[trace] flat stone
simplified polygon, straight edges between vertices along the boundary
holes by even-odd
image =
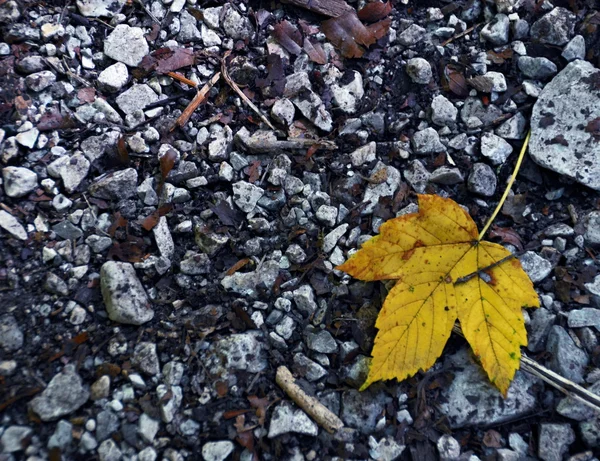
[[[97,136],[90,136],[81,142],[81,149],[86,157],[90,162],[94,162],[104,156],[106,152],[115,148],[120,137],[120,133],[116,131],[110,131]]]
[[[47,445],[48,448],[58,447],[62,450],[66,449],[72,441],[73,437],[72,436],[73,425],[69,422],[65,420],[60,420],[57,425],[55,430],[53,434],[50,438]]]
[[[531,139],[529,145],[529,152],[534,161],[544,167],[573,179],[595,190],[600,190],[600,162],[595,161],[600,155],[600,144],[594,134],[586,129],[589,123],[600,118],[600,87],[592,83],[600,78],[600,71],[587,61],[577,60],[567,65],[543,90],[534,106],[531,118]]]
[[[201,33],[197,26],[197,21],[195,17],[190,14],[187,10],[183,10],[179,15],[180,25],[180,29],[177,38],[179,43],[186,43],[191,42],[200,41],[201,37]]]
[[[122,457],[122,453],[116,443],[112,439],[108,439],[102,442],[98,448],[98,454],[100,461],[120,461]]]
[[[406,71],[408,75],[412,80],[414,82],[418,84],[425,85],[429,84],[433,77],[431,66],[428,61],[422,58],[413,58],[407,61],[406,67]]]
[[[292,433],[290,432],[301,434],[315,436],[318,434],[318,425],[310,419],[306,413],[287,402],[283,402],[275,408],[271,417],[269,428],[268,437],[273,438],[283,434]]]
[[[31,90],[36,92],[40,92],[44,90],[49,87],[56,82],[56,76],[52,71],[45,70],[27,76],[25,79],[26,84]]]
[[[152,229],[157,246],[161,255],[165,258],[172,260],[175,253],[175,245],[165,216],[161,216],[159,220],[158,224]]]
[[[562,399],[556,407],[556,412],[563,416],[576,421],[591,421],[596,416],[598,416],[596,411],[592,408],[573,397],[569,396]],[[587,390],[595,394],[600,396],[600,381],[598,381],[591,385]]]
[[[366,163],[373,162],[376,158],[376,143],[373,141],[357,149],[350,154],[351,162],[354,167],[360,166]]]
[[[600,244],[600,211],[591,211],[584,219],[584,237],[586,242],[592,244]]]
[[[548,367],[565,378],[577,383],[583,383],[585,370],[589,362],[589,358],[585,351],[576,346],[574,342],[565,329],[558,325],[554,325],[550,331],[547,342],[546,349],[551,355],[548,365]]]
[[[131,27],[125,24],[118,24],[104,41],[104,52],[106,56],[132,67],[138,66],[142,60],[149,52],[149,47],[144,36],[144,30],[138,27]]]
[[[484,133],[481,138],[481,154],[488,159],[495,165],[502,164],[509,156],[513,150],[512,146],[502,138],[491,133]]]
[[[265,261],[254,271],[242,273],[243,272],[237,272],[222,279],[221,284],[224,288],[251,298],[256,298],[258,295],[258,285],[262,283],[267,289],[271,289],[274,285],[276,280],[279,275],[279,263],[276,261]]]
[[[2,173],[4,184],[4,190],[7,196],[14,198],[22,197],[33,191],[38,185],[38,178],[36,173],[26,168],[9,166],[2,169]]]
[[[565,60],[569,61],[573,61],[577,59],[585,59],[586,48],[584,36],[577,35],[565,46],[561,55]]]
[[[568,448],[575,440],[575,433],[569,424],[559,424],[541,423],[540,427],[538,455],[543,461],[563,461],[564,455],[568,453]]]
[[[523,268],[533,282],[536,283],[545,279],[552,271],[553,267],[551,262],[531,251],[528,251],[518,258],[519,259]]]
[[[305,339],[308,348],[316,352],[326,354],[334,353],[338,351],[338,347],[337,343],[331,334],[327,330],[323,330],[319,328],[308,326],[305,332]]]
[[[87,176],[90,166],[90,161],[81,153],[77,153],[71,156],[67,155],[59,157],[47,166],[48,174],[53,177],[62,179],[64,188],[67,193],[73,193]]]
[[[545,349],[547,338],[557,316],[545,308],[541,307],[531,313],[531,321],[528,327],[529,332],[527,349],[533,352],[541,352]]]
[[[120,62],[118,62],[103,70],[98,76],[97,80],[100,86],[109,93],[115,93],[121,90],[125,85],[129,77],[129,73],[126,65]]]
[[[202,446],[202,456],[205,461],[223,461],[233,452],[234,448],[234,444],[230,441],[218,441],[214,442],[208,442]]]
[[[0,438],[0,453],[13,453],[24,450],[26,445],[25,442],[33,434],[34,430],[27,426],[21,426],[15,425],[7,427]]]
[[[464,181],[464,177],[458,168],[454,168],[450,167],[442,166],[433,171],[429,177],[429,181],[435,183],[447,185],[452,185],[461,183]]]
[[[539,80],[545,80],[551,77],[557,73],[557,68],[555,64],[547,58],[541,57],[520,56],[518,60],[518,68],[528,77]]]
[[[424,165],[419,160],[415,160],[410,163],[404,171],[404,177],[405,179],[415,192],[421,194],[425,192],[429,179],[431,175]]]
[[[233,7],[229,6],[226,11],[222,26],[224,31],[230,38],[238,40],[243,40],[251,38],[252,34],[254,33],[252,25],[247,16],[243,16]]]
[[[158,96],[150,86],[146,84],[136,84],[118,96],[115,101],[121,110],[126,114],[132,114],[138,110],[142,110],[147,106],[158,101]]]
[[[583,308],[581,309],[572,310],[568,312],[568,325],[570,328],[593,327],[600,331],[600,309],[592,308]]]
[[[480,425],[491,426],[516,419],[526,415],[536,410],[538,404],[533,389],[536,379],[527,373],[517,371],[505,399],[501,394],[490,382],[480,365],[476,364],[473,360],[469,349],[464,348],[446,359],[448,365],[454,372],[454,379],[448,387],[442,389],[442,396],[440,410],[447,417],[450,427],[455,428]]]
[[[111,17],[119,13],[126,3],[126,0],[77,0],[77,6],[81,15],[88,17]]]
[[[126,169],[112,172],[99,177],[89,188],[89,191],[92,196],[99,198],[111,200],[122,200],[134,196],[137,190],[137,171],[131,167]]]
[[[12,235],[12,236],[21,240],[27,240],[28,237],[25,229],[13,215],[9,213],[4,210],[0,210],[0,227]]]
[[[151,342],[140,342],[135,347],[131,361],[132,365],[144,373],[150,376],[157,375],[160,371],[160,364],[156,349],[156,344]]]
[[[141,283],[137,277],[135,270],[131,264],[123,262],[109,261],[103,264],[100,275],[102,295],[109,318],[114,321],[127,324],[140,325],[149,321],[153,318],[154,312],[151,308],[147,295]]]
[[[30,402],[30,409],[39,416],[42,421],[52,421],[74,412],[84,404],[89,399],[89,392],[83,385],[81,377],[76,373],[75,368],[71,365],[66,365],[61,372],[54,376],[44,391]]]

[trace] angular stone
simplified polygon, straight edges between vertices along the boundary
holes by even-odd
[[[131,27],[125,24],[118,24],[109,35],[104,42],[104,52],[106,56],[132,67],[138,66],[142,60],[149,52],[149,47],[144,36],[144,30],[138,27]]]
[[[258,373],[264,371],[268,365],[266,351],[266,347],[263,336],[261,331],[255,330],[251,330],[243,333],[229,335],[216,341],[211,345],[211,349],[221,360],[226,369],[246,371],[252,373]]]
[[[594,84],[600,77],[600,71],[587,61],[573,61],[546,85],[534,106],[531,121],[532,134],[529,146],[530,155],[535,162],[544,167],[569,177],[595,190],[600,190],[600,164],[597,160],[600,155],[600,145],[593,131],[586,129],[589,124],[600,118],[600,87]]]
[[[4,184],[4,190],[7,196],[14,198],[22,197],[28,194],[36,188],[38,184],[38,178],[36,173],[26,168],[9,166],[2,169],[2,173]]]
[[[115,93],[121,90],[126,83],[129,77],[129,73],[126,65],[120,62],[118,62],[103,70],[99,75],[97,81],[101,87],[110,93]]]
[[[28,237],[25,229],[14,216],[4,210],[0,210],[0,227],[12,235],[12,236],[21,240],[27,240]]]
[[[577,383],[583,383],[585,369],[590,361],[585,351],[576,346],[574,342],[565,329],[558,325],[554,325],[551,330],[548,337],[546,349],[551,355],[548,367],[565,378]]]
[[[16,351],[22,347],[24,340],[24,336],[15,317],[10,314],[4,314],[0,316],[0,347],[6,351]]]
[[[102,295],[109,318],[114,321],[127,324],[140,325],[149,321],[153,318],[154,312],[151,308],[147,295],[141,283],[138,279],[135,270],[131,264],[123,262],[109,261],[103,264],[100,275]]]
[[[88,159],[81,153],[77,153],[71,156],[65,155],[60,157],[48,165],[47,169],[49,174],[54,177],[62,180],[64,188],[67,193],[73,193],[79,186],[86,177],[89,171],[90,163]]]
[[[530,33],[532,38],[541,43],[560,46],[566,44],[573,34],[576,20],[576,16],[571,12],[565,8],[557,7],[535,22],[531,27]]]
[[[77,6],[81,15],[88,17],[111,17],[119,13],[126,3],[126,0],[77,0]]]
[[[27,426],[19,426],[15,425],[9,427],[2,433],[2,437],[0,437],[0,453],[4,453],[6,454],[13,453],[24,450],[26,446],[24,443],[33,433],[33,429]]]
[[[273,414],[270,421],[268,437],[273,438],[283,434],[292,432],[307,435],[316,436],[318,433],[318,426],[301,410],[296,408],[289,403],[283,402],[274,409]]]
[[[97,179],[89,188],[90,194],[95,197],[111,200],[122,200],[131,197],[136,194],[137,184],[137,171],[131,167],[124,170],[115,171],[104,175]]]
[[[126,114],[132,114],[138,110],[142,110],[147,106],[157,101],[158,101],[158,96],[150,86],[145,84],[135,84],[116,98],[116,102],[120,109]]]

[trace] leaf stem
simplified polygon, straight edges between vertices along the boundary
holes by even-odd
[[[509,181],[502,197],[493,213],[480,233],[477,240],[480,241],[484,238],[483,237],[495,219],[502,207],[506,199],[515,180],[523,160],[529,141],[531,133],[531,129],[527,135],[525,139],[514,170],[512,175]]]

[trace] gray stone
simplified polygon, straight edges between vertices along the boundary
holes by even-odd
[[[126,3],[126,0],[77,0],[77,6],[81,15],[88,17],[111,17],[119,13]]]
[[[104,375],[99,378],[91,385],[90,392],[90,399],[96,401],[94,400],[99,400],[108,397],[110,390],[110,376]]]
[[[301,410],[296,408],[291,404],[287,402],[283,402],[274,409],[270,422],[268,437],[272,438],[292,432],[307,435],[316,436],[318,433],[318,426]]]
[[[0,316],[0,347],[6,351],[16,351],[22,347],[24,340],[24,336],[15,317],[10,314],[4,314]]]
[[[115,171],[104,175],[98,178],[94,183],[90,185],[89,190],[90,194],[95,197],[110,200],[122,200],[134,196],[137,188],[137,171],[133,168],[127,168],[127,169]]]
[[[546,350],[551,356],[548,364],[549,368],[556,372],[565,378],[577,383],[583,383],[585,370],[589,362],[589,358],[585,351],[576,346],[573,340],[564,328],[555,324],[551,329],[547,341]]]
[[[313,327],[309,325],[305,332],[305,340],[308,348],[316,352],[327,354],[338,352],[338,347],[337,343],[329,331]]]
[[[26,168],[9,166],[2,169],[2,173],[4,184],[4,190],[7,196],[14,198],[22,197],[28,194],[36,188],[38,184],[38,178],[36,173]]]
[[[157,246],[162,257],[172,260],[175,252],[175,245],[168,226],[167,219],[165,216],[160,217],[157,225],[152,229]]]
[[[455,438],[447,434],[443,434],[438,440],[436,445],[440,456],[440,460],[446,461],[453,460],[459,458],[460,454],[460,444]]]
[[[45,281],[43,286],[44,290],[52,294],[55,294],[59,296],[66,296],[70,293],[67,285],[65,281],[55,274],[51,272],[47,273]]]
[[[464,177],[458,168],[454,168],[445,166],[442,166],[433,171],[429,177],[429,181],[435,183],[446,185],[453,185],[461,183],[464,181]]]
[[[433,128],[428,128],[416,132],[411,139],[411,143],[415,152],[416,153],[422,155],[437,153],[446,151],[446,147],[440,142],[438,132]]]
[[[509,38],[509,30],[510,22],[508,17],[504,14],[497,14],[492,20],[492,21],[485,25],[480,34],[482,38],[494,45],[502,45],[507,43]]]
[[[63,221],[53,226],[52,229],[58,236],[66,240],[75,240],[79,238],[83,235],[83,232],[77,227],[69,221]]]
[[[491,71],[484,74],[483,77],[489,81],[491,86],[490,89],[491,92],[503,92],[507,90],[507,86],[506,81],[504,74],[497,72]]]
[[[400,185],[401,181],[401,176],[399,171],[394,167],[386,165],[379,161],[371,171],[370,173],[371,177],[385,167],[387,175],[386,180],[378,184],[373,183],[369,183],[366,188],[363,200],[367,204],[361,213],[363,215],[371,214],[378,203],[380,198],[393,196]]]
[[[568,452],[568,446],[575,441],[575,433],[569,424],[558,424],[542,423],[540,427],[538,455],[543,461],[562,461],[564,457]]]
[[[79,186],[86,177],[89,171],[90,165],[90,161],[81,153],[77,153],[71,156],[67,155],[59,157],[47,166],[48,174],[55,178],[59,178],[62,180],[64,188],[67,193],[73,193]]]
[[[328,205],[322,205],[315,211],[315,217],[322,223],[327,227],[333,227],[337,221],[338,211],[337,207]]]
[[[359,431],[364,434],[369,434],[374,432],[378,422],[384,412],[385,406],[393,400],[383,392],[360,392],[354,389],[343,392],[342,399],[341,418],[346,425]]]
[[[562,54],[561,54],[564,59],[570,62],[579,59],[585,59],[586,48],[585,41],[584,37],[580,35],[576,35],[564,48]]]
[[[158,96],[150,86],[146,84],[136,84],[118,96],[115,101],[121,110],[126,114],[132,114],[138,110],[142,110],[147,106],[158,101]]]
[[[586,242],[590,244],[600,244],[600,212],[596,211],[592,211],[585,217],[584,222],[584,237]],[[598,188],[600,191],[600,181],[598,184]]]
[[[274,285],[276,280],[279,275],[279,263],[275,261],[265,261],[254,271],[242,273],[243,272],[237,272],[231,275],[226,276],[222,279],[221,284],[224,288],[251,298],[258,298],[258,285],[263,284],[270,290]]]
[[[275,120],[284,125],[289,126],[293,122],[295,113],[295,109],[293,104],[290,100],[286,98],[282,98],[277,100],[273,105],[271,109],[271,114]]]
[[[180,25],[180,29],[177,38],[179,43],[183,43],[199,41],[201,40],[201,33],[197,26],[197,21],[187,10],[183,10],[179,15]]]
[[[318,380],[325,376],[327,372],[322,366],[310,359],[301,353],[296,353],[293,358],[294,365],[293,366],[293,372],[305,378],[310,382],[313,382]]]
[[[42,421],[51,421],[74,412],[84,404],[89,399],[89,391],[83,386],[81,377],[76,373],[75,368],[71,365],[66,365],[61,372],[54,376],[44,391],[30,402],[30,409],[39,416]]]
[[[336,245],[338,241],[346,232],[349,226],[347,223],[344,223],[332,230],[332,231],[325,235],[322,246],[322,250],[326,255],[333,250]]]
[[[515,419],[534,411],[538,404],[533,389],[536,379],[527,373],[517,371],[505,399],[500,393],[490,382],[480,365],[475,363],[468,348],[464,348],[446,359],[447,364],[454,373],[454,379],[449,387],[443,388],[440,410],[448,419],[449,426],[453,428],[484,425],[491,426]]]
[[[570,328],[593,327],[600,331],[600,309],[592,308],[581,308],[583,309],[572,310],[568,312],[568,325]],[[590,284],[585,284],[586,288]]]
[[[25,443],[28,438],[33,435],[33,429],[27,426],[21,426],[16,425],[7,427],[0,438],[0,453],[13,453],[24,450],[26,445]]]
[[[203,23],[201,26],[201,33],[202,41],[205,47],[220,46],[222,42],[221,37],[213,30],[209,28]]]
[[[363,82],[361,74],[356,71],[352,71],[353,78],[349,82],[342,85],[337,82],[331,82],[330,87],[333,97],[333,101],[339,108],[342,111],[349,114],[356,112],[359,104],[364,95]]]
[[[537,57],[521,56],[518,60],[519,69],[528,77],[540,80],[545,80],[551,77],[557,73],[557,66],[551,61],[544,57]]]
[[[373,141],[357,149],[350,154],[351,162],[354,167],[360,166],[366,163],[370,163],[376,159],[376,143]]]
[[[56,76],[52,71],[45,70],[27,76],[25,79],[26,84],[32,91],[39,92],[44,90],[49,87],[56,82]]]
[[[546,278],[552,271],[553,267],[551,262],[531,251],[528,251],[518,258],[519,259],[523,268],[528,275],[532,282],[536,283]]]
[[[151,308],[147,295],[141,283],[137,278],[135,270],[131,264],[123,262],[108,261],[102,265],[100,276],[102,296],[104,301],[109,318],[114,321],[127,324],[140,325],[149,321],[153,318],[154,312]]]
[[[469,191],[486,197],[490,197],[494,195],[497,183],[497,179],[495,173],[489,165],[482,163],[475,163],[467,181]]]
[[[21,240],[27,240],[27,233],[25,229],[13,215],[4,210],[0,210],[0,227],[12,235],[12,236]]]
[[[115,413],[109,410],[105,410],[100,412],[99,412],[96,418],[97,425],[96,426],[96,437],[98,441],[103,441],[109,437],[110,435],[119,430],[120,425],[119,418]]]
[[[528,343],[527,348],[532,352],[540,352],[545,350],[547,338],[557,316],[545,308],[541,307],[533,311],[529,328]]]
[[[297,308],[304,316],[309,317],[316,311],[318,307],[315,298],[313,288],[309,285],[303,285],[293,291],[292,295]]]
[[[151,342],[140,342],[135,347],[131,361],[132,365],[144,373],[150,376],[157,375],[160,371],[160,364],[156,350],[156,344]]]
[[[491,133],[484,133],[481,138],[481,154],[490,160],[495,166],[503,163],[513,151],[512,146],[502,138]]]
[[[69,445],[73,440],[72,433],[73,425],[69,422],[65,420],[60,420],[57,425],[55,430],[53,434],[50,438],[48,442],[47,447],[50,449],[54,447],[57,447],[64,451]]]
[[[120,137],[120,133],[116,131],[111,131],[101,135],[88,137],[88,138],[81,142],[81,149],[86,157],[91,162],[93,162],[104,156],[107,151],[115,148]]]
[[[592,132],[586,131],[587,124],[600,117],[600,89],[589,83],[600,77],[600,71],[588,62],[579,60],[571,63],[552,80],[543,90],[534,107],[531,119],[532,134],[529,147],[532,158],[540,165],[567,176],[593,189],[600,190],[600,164],[595,160],[600,154],[600,145]]]
[[[236,10],[236,9],[229,5],[225,14],[222,25],[225,32],[229,38],[243,40],[251,38],[254,32],[249,17],[240,15]]]
[[[458,110],[444,95],[438,95],[432,100],[431,107],[431,118],[433,123],[440,126],[445,126],[453,124],[456,120],[458,114]]]
[[[90,247],[94,253],[100,253],[108,249],[112,244],[112,238],[105,236],[99,236],[94,234],[89,236],[85,241]]]
[[[556,411],[561,415],[576,421],[591,421],[596,416],[598,416],[597,412],[592,408],[579,400],[571,396],[569,396],[562,399],[557,406]],[[600,396],[600,381],[598,381],[588,388],[588,391]]]
[[[17,134],[15,138],[18,143],[22,146],[32,149],[34,147],[39,135],[39,130],[32,128],[32,129],[21,131]]]
[[[424,165],[418,160],[413,160],[415,161],[410,162],[408,166],[404,171],[404,177],[406,181],[410,184],[414,191],[421,194],[425,192],[429,179],[431,175]]]
[[[98,448],[98,454],[100,461],[120,461],[122,457],[122,453],[116,443],[112,439],[108,439],[102,442]]]
[[[198,275],[202,274],[209,273],[212,265],[212,262],[208,254],[203,253],[188,253],[185,257],[180,263],[180,269],[182,273],[190,275]]]
[[[149,52],[149,47],[144,36],[144,30],[138,27],[131,27],[125,24],[118,24],[104,41],[104,54],[108,57],[132,67],[138,66],[142,60]]]
[[[393,436],[388,436],[384,437],[378,441],[371,435],[369,438],[369,454],[372,459],[380,461],[393,461],[399,458],[407,446],[398,443]]]
[[[98,76],[98,84],[105,90],[110,93],[115,93],[121,90],[125,85],[129,77],[127,66],[121,62],[117,62],[103,70]]]
[[[561,46],[567,43],[573,34],[576,20],[576,16],[567,9],[560,7],[556,7],[550,12],[546,14],[532,25],[530,32],[532,38],[544,44],[555,45]]]
[[[19,5],[16,1],[10,0],[0,5],[0,24],[12,23],[20,18],[21,16]]]
[[[412,24],[398,35],[397,40],[401,45],[409,47],[418,43],[426,36],[426,29],[416,24]]]
[[[495,130],[495,134],[503,138],[513,140],[520,140],[525,138],[526,131],[527,121],[523,115],[520,112],[515,115],[503,123]]]
[[[202,450],[202,456],[205,461],[223,461],[233,452],[234,448],[234,444],[230,441],[217,441],[215,442],[208,442],[203,445]]]
[[[233,334],[215,341],[211,346],[211,350],[220,358],[226,369],[247,371],[251,373],[258,373],[264,371],[268,365],[264,340],[263,341],[262,332],[257,330],[252,330],[244,333],[237,334]]]
[[[413,58],[408,61],[406,67],[406,71],[409,76],[415,83],[424,85],[429,84],[433,77],[432,73],[431,66],[428,61],[422,58]]]
[[[488,125],[492,123],[502,115],[504,114],[499,108],[492,104],[485,107],[479,98],[469,97],[465,101],[460,113],[461,119],[463,123],[467,123],[469,119],[476,118],[480,120],[482,124]],[[460,150],[460,148],[454,147]]]
[[[248,213],[254,209],[258,201],[264,194],[264,190],[261,188],[245,181],[239,181],[233,184],[233,201],[241,210]]]
[[[341,369],[341,375],[345,383],[355,388],[360,388],[365,382],[367,378],[371,360],[369,357],[359,354],[350,364],[344,365]]]
[[[138,424],[137,432],[143,440],[148,443],[152,444],[160,426],[160,421],[157,420],[144,413],[139,417]]]

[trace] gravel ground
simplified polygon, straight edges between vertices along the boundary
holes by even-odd
[[[529,336],[528,355],[568,379],[600,395],[600,264],[596,257],[600,244],[600,17],[596,0],[522,0],[392,1],[390,31],[356,59],[343,56],[320,31],[326,16],[280,2],[168,0],[79,0],[68,2],[0,1],[0,428],[0,460],[276,460],[415,459],[591,461],[600,453],[600,414],[524,372],[518,372],[506,400],[491,386],[460,337],[452,337],[436,366],[405,381],[378,383],[361,392],[375,333],[374,322],[387,290],[384,284],[359,282],[334,269],[390,218],[416,210],[416,193],[432,193],[451,198],[466,207],[481,227],[499,200],[529,128],[532,134],[527,158],[489,238],[515,251],[536,286],[543,307],[525,313]],[[274,381],[279,366],[290,368],[300,387],[341,418],[345,428],[329,434],[292,401]],[[186,121],[180,118],[197,93],[194,84],[207,96]],[[263,118],[246,101],[255,103]]]

